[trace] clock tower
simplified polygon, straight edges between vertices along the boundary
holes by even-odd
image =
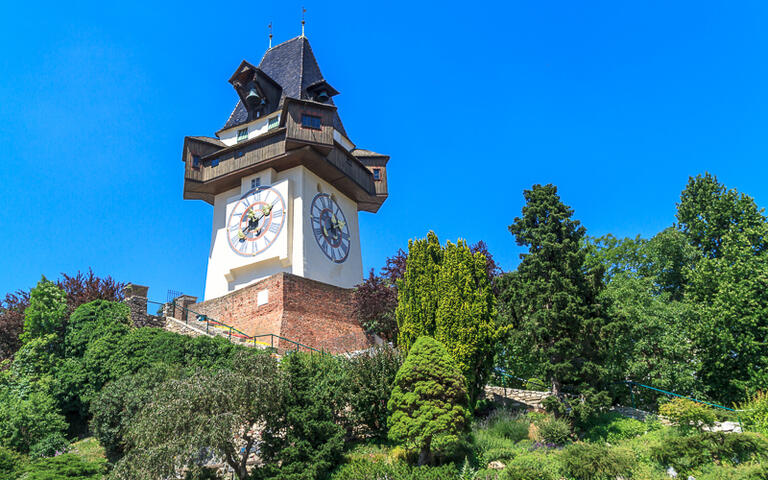
[[[197,305],[196,311],[208,309],[212,317],[252,334],[261,333],[286,334],[282,324],[291,317],[283,312],[277,322],[262,322],[269,308],[283,308],[304,298],[321,295],[320,303],[339,307],[313,316],[321,323],[331,321],[323,316],[349,317],[349,289],[363,281],[358,218],[358,211],[376,212],[387,198],[387,156],[357,147],[348,136],[333,100],[339,92],[323,77],[307,38],[302,35],[267,50],[258,65],[243,61],[229,79],[239,99],[224,126],[212,137],[191,136],[185,138],[182,157],[184,164],[184,198],[203,200],[213,206],[213,222],[205,289],[205,301]],[[232,311],[253,302],[252,312]],[[300,308],[304,314],[318,306],[306,305]],[[288,291],[289,284],[296,288],[295,292]]]

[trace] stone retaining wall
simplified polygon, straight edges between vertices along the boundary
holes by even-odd
[[[517,389],[492,386],[487,386],[485,390],[485,398],[496,403],[509,407],[520,407],[538,410],[543,410],[543,400],[552,395],[551,391],[537,391]]]

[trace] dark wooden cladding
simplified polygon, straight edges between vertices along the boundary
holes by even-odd
[[[285,153],[284,135],[272,135],[260,141],[246,144],[241,144],[237,150],[228,149],[220,155],[213,155],[204,159],[204,170],[202,181],[207,182],[254,165],[258,164],[281,154]]]
[[[212,204],[215,195],[239,186],[241,177],[269,168],[280,171],[302,165],[327,181],[341,192],[357,202],[360,210],[375,212],[387,197],[385,166],[388,156],[374,159],[356,157],[333,140],[335,107],[288,98],[283,108],[280,126],[255,138],[228,147],[218,140],[201,137],[187,137],[184,147],[185,175],[184,198],[201,199]],[[304,113],[321,118],[321,129],[306,128],[301,125]],[[382,165],[382,180],[375,183],[371,170],[371,161],[377,165]],[[200,158],[199,168],[193,166],[194,155]]]
[[[366,168],[354,157],[341,147],[337,147],[332,150],[326,158],[333,165],[363,189],[370,195],[375,195],[375,190],[374,183],[371,172]]]
[[[333,145],[333,115],[335,111],[332,107],[328,107],[322,108],[309,102],[287,101],[285,109],[285,126],[287,130],[287,137],[292,140],[325,145]],[[304,127],[302,124],[302,117],[305,114],[321,118],[321,129],[317,129]]]

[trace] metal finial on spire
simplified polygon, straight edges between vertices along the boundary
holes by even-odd
[[[305,35],[305,18],[306,8],[304,7],[302,7],[302,19],[301,23],[302,27],[302,31],[301,36],[304,37]]]
[[[272,29],[272,22],[270,22],[268,26],[269,30],[269,48],[272,48],[272,40],[273,36]]]

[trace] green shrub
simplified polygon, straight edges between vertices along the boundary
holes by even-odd
[[[501,474],[501,480],[558,480],[562,478],[563,474],[561,466],[558,460],[558,456],[542,450],[536,450],[536,451],[521,453],[506,463],[506,467]]]
[[[564,445],[571,440],[572,432],[571,426],[566,420],[552,416],[549,416],[538,422],[537,426],[539,430],[539,435],[545,444]]]
[[[637,437],[645,433],[649,430],[648,426],[643,422],[630,418],[625,417],[615,412],[610,412],[601,415],[592,420],[587,427],[585,432],[584,439],[593,442],[604,442],[615,443],[621,440]]]
[[[488,421],[488,429],[493,435],[516,442],[527,438],[530,421],[523,418],[514,417],[506,412],[492,416]]]
[[[448,464],[438,467],[423,466],[415,467],[400,463],[375,462],[361,459],[357,459],[341,466],[331,475],[330,480],[449,480],[458,478],[458,472],[456,466],[452,464]]]
[[[754,463],[735,467],[727,466],[717,466],[707,471],[696,477],[699,480],[765,480],[768,476],[768,466]]]
[[[704,427],[710,427],[716,422],[717,418],[712,409],[700,403],[681,398],[677,398],[659,406],[659,414],[666,417],[678,427],[685,435],[697,431],[702,431]]]
[[[481,466],[486,466],[491,462],[499,460],[503,461],[513,458],[520,453],[520,449],[514,448],[492,448],[482,452],[478,458],[479,462]]]
[[[22,470],[25,461],[21,455],[14,451],[6,447],[0,446],[0,478],[5,479],[11,479],[16,478],[17,474]]]
[[[52,457],[66,452],[69,446],[69,442],[61,433],[57,432],[49,435],[42,440],[33,445],[30,449],[29,455],[33,458]]]
[[[391,413],[389,420],[389,438],[393,441],[402,443],[407,450],[419,453],[419,464],[431,463],[434,457],[446,457],[455,453],[462,445],[469,422],[468,397],[466,387],[466,382],[457,365],[442,343],[430,337],[420,337],[412,346],[404,363],[397,373],[388,408]]]
[[[388,416],[387,403],[391,395],[395,376],[403,361],[402,357],[398,351],[387,347],[383,347],[351,358],[346,367],[349,385],[347,391],[347,397],[350,403],[350,412],[351,422],[355,427],[353,431],[357,436],[371,436],[377,438],[387,438],[387,420]]]
[[[101,480],[105,470],[105,461],[87,461],[76,455],[72,454],[64,454],[50,458],[44,458],[36,460],[27,465],[21,478],[25,480]]]
[[[768,436],[768,392],[759,392],[749,400],[737,406],[738,410],[744,410],[740,414],[743,427],[747,430],[759,433]]]
[[[740,463],[768,455],[768,440],[757,434],[750,433],[736,434],[726,434],[722,432],[705,432],[688,436],[671,437],[652,449],[651,455],[654,460],[664,466],[671,466],[681,473],[686,473],[704,465],[712,463],[721,463],[728,464],[736,462]]]
[[[221,478],[216,469],[205,467],[196,466],[196,467],[189,469],[186,473],[185,471],[184,480],[220,480]]]
[[[619,476],[629,477],[635,461],[634,455],[629,450],[621,448],[612,448],[605,445],[581,442],[577,442],[566,447],[562,454],[561,460],[566,471],[574,478],[578,480],[594,480],[613,479]]]
[[[541,379],[535,378],[530,378],[524,383],[524,388],[528,390],[539,391],[547,391],[549,390],[545,383]]]

